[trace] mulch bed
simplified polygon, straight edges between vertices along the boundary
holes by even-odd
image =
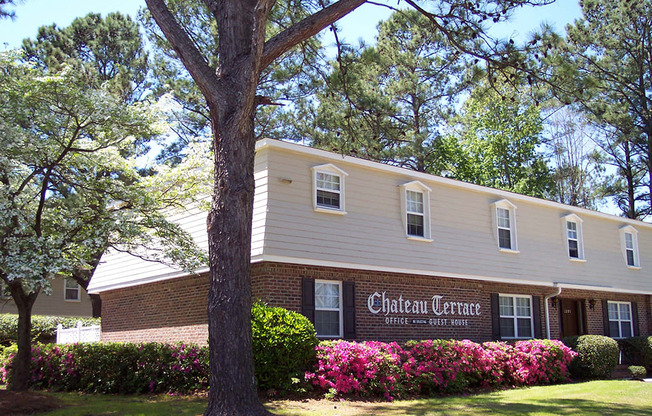
[[[15,392],[0,389],[0,415],[9,416],[30,415],[53,410],[64,406],[59,399],[42,393],[30,391],[22,392]]]

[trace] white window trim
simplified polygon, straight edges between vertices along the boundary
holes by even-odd
[[[339,335],[316,335],[321,339],[335,339],[343,337],[343,298],[342,281],[324,280],[316,279],[315,284],[319,283],[334,284],[338,284],[339,296],[339,309],[329,308],[318,308],[316,305],[316,298],[315,301],[315,312],[320,311],[339,311]],[[316,296],[316,289],[315,291],[315,298]]]
[[[628,269],[637,270],[641,269],[639,252],[638,237],[638,232],[632,225],[628,225],[620,228],[619,230],[622,254],[626,265]],[[634,258],[634,265],[629,265],[627,259],[627,251],[625,235],[628,233],[632,235],[633,250]]]
[[[312,181],[313,185],[312,194],[313,208],[315,212],[326,213],[338,215],[346,215],[345,204],[345,178],[349,174],[332,164],[323,164],[311,168],[312,174]],[[317,205],[317,172],[337,176],[340,178],[340,188],[339,192],[340,198],[340,205],[339,209],[320,206]]]
[[[64,278],[63,285],[64,297],[64,301],[67,302],[81,302],[81,286],[76,282],[72,279],[68,278]],[[72,281],[76,284],[77,294],[77,299],[68,299],[67,296],[67,290],[66,283],[68,280]]]
[[[514,330],[515,334],[520,335],[518,332],[517,318],[519,317],[516,313],[517,309],[516,304],[516,298],[525,298],[529,299],[530,305],[530,323],[531,331],[530,336],[526,337],[521,336],[509,337],[503,336],[501,333],[501,339],[534,339],[534,319],[533,300],[531,295],[511,294],[502,294],[502,293],[498,295],[498,300],[499,318],[513,318],[514,322]],[[510,297],[513,299],[514,311],[514,316],[504,316],[500,314],[500,297]],[[520,316],[521,320],[526,317]]]
[[[609,319],[609,324],[612,322],[619,322],[619,332],[621,331],[621,323],[625,322],[629,322],[630,326],[630,332],[631,336],[634,336],[633,317],[632,305],[631,302],[617,301],[607,301],[607,305],[614,304],[618,305],[617,309],[618,311],[618,319],[612,320],[607,310],[607,314]],[[630,318],[629,320],[620,319],[620,305],[623,304],[628,305]],[[619,336],[615,336],[612,334],[610,334],[611,338],[620,339],[625,338],[620,332]]]
[[[430,198],[431,188],[419,181],[412,181],[404,184],[399,185],[401,206],[401,210],[403,229],[407,239],[414,241],[427,242],[429,243],[434,241],[431,237],[431,223]],[[407,191],[419,192],[423,194],[423,203],[424,231],[424,235],[422,236],[409,235],[407,231]]]
[[[496,242],[497,247],[499,252],[513,254],[517,254],[521,251],[518,250],[517,228],[516,221],[516,205],[515,205],[506,199],[502,199],[491,204],[491,213],[493,234]],[[510,215],[510,229],[511,249],[504,248],[500,247],[500,243],[498,221],[498,208],[500,208],[508,210]]]
[[[586,262],[583,239],[583,221],[580,217],[575,214],[569,214],[562,217],[561,226],[562,224],[562,233],[566,256],[571,262],[584,263]],[[574,222],[577,226],[578,255],[578,257],[570,257],[570,250],[567,225],[568,221],[569,222]]]

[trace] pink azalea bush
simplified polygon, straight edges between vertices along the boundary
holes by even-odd
[[[306,373],[306,379],[322,389],[337,394],[358,394],[362,396],[369,396],[382,395],[388,400],[392,400],[401,374],[400,361],[401,347],[396,343],[367,342],[361,343],[342,341],[334,341],[332,342],[323,342],[316,347],[317,355],[316,371],[312,373]]]
[[[559,341],[541,340],[519,341],[513,344],[494,342],[479,344],[469,341],[426,340],[422,341],[411,341],[401,346],[395,343],[338,341],[321,343],[317,348],[317,363],[313,372],[306,373],[306,379],[331,395],[382,396],[389,400],[407,394],[458,393],[476,388],[503,387],[557,383],[568,380],[568,365],[576,353]]]
[[[43,345],[35,345],[32,349],[32,357],[30,387],[37,389],[45,389],[99,393],[118,393],[122,394],[145,393],[187,393],[208,387],[208,356],[206,348],[182,344],[171,345],[150,343],[144,344],[98,343],[99,344]],[[10,354],[0,368],[1,382],[8,383],[12,371],[7,371],[14,354]]]

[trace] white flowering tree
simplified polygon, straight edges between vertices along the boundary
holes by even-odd
[[[144,104],[126,104],[103,89],[88,89],[81,75],[69,71],[46,75],[18,59],[16,54],[6,53],[0,56],[0,278],[8,288],[19,312],[18,353],[14,361],[11,390],[25,390],[29,381],[31,312],[35,300],[41,292],[48,292],[51,279],[57,274],[73,276],[79,270],[94,270],[102,253],[120,241],[123,251],[145,246],[159,254],[151,260],[177,264],[190,271],[205,260],[188,235],[177,226],[166,221],[161,210],[183,203],[178,184],[169,171],[159,177],[142,178],[133,160],[135,143],[150,139],[158,131],[152,113]],[[195,189],[191,186],[186,196],[192,195]]]

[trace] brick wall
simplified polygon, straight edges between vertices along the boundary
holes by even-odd
[[[105,292],[101,293],[102,303],[102,341],[108,342],[117,341],[144,342],[169,342],[184,341],[205,345],[208,339],[207,322],[207,305],[208,279],[207,275],[201,275],[169,280]]]
[[[431,277],[415,275],[274,263],[257,263],[252,265],[252,297],[274,305],[301,312],[301,281],[304,277],[317,279],[355,282],[356,327],[358,340],[404,341],[409,339],[450,338],[485,341],[492,339],[491,293],[540,296],[541,302],[540,315],[541,333],[546,337],[543,297],[556,292],[552,287],[531,286],[496,283],[473,280]],[[206,276],[181,278],[102,293],[103,306],[102,339],[106,341],[185,341],[205,344],[207,337],[206,301],[209,281]],[[481,315],[469,316],[441,316],[439,321],[429,321],[435,317],[430,310],[429,316],[406,313],[372,314],[367,307],[368,296],[375,292],[385,292],[388,298],[415,301],[427,301],[430,309],[432,296],[442,296],[441,302],[466,302],[480,305]],[[652,333],[651,309],[652,301],[649,295],[613,294],[606,292],[564,289],[559,298],[582,300],[588,334],[603,334],[602,300],[637,302],[640,329],[643,336]],[[551,338],[558,338],[560,334],[560,318],[559,301],[554,307],[550,301]],[[426,319],[427,324],[410,324],[411,318]],[[591,309],[589,300],[596,301]],[[454,318],[465,322],[451,322]]]

